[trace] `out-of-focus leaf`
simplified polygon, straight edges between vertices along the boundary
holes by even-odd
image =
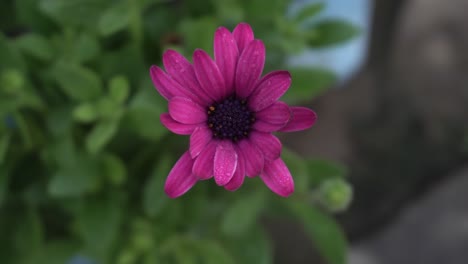
[[[292,76],[292,84],[290,88],[283,98],[287,101],[294,103],[300,101],[309,100],[313,98],[321,93],[331,86],[336,80],[335,75],[331,71],[323,69],[317,68],[305,68],[298,67],[294,68],[290,68],[289,70]]]
[[[72,164],[67,164],[66,167],[61,168],[55,173],[53,175],[48,185],[48,191],[51,196],[59,198],[66,197],[74,197],[81,196],[87,193],[94,192],[99,186],[100,178],[100,170],[97,162],[82,154],[75,157]]]
[[[189,237],[185,237],[176,235],[173,235],[162,243],[159,248],[162,258],[162,263],[168,263],[170,262],[184,264],[193,264],[197,263],[196,259],[198,254],[195,249],[196,246],[193,239]],[[174,261],[169,261],[170,258]]]
[[[74,109],[73,114],[74,119],[80,122],[86,123],[91,122],[96,120],[98,116],[97,110],[95,105],[91,103],[87,102],[84,103],[79,105]]]
[[[167,155],[161,157],[158,162],[153,171],[153,172],[144,187],[143,194],[143,208],[146,214],[151,217],[155,217],[162,212],[161,211],[167,203],[169,199],[163,191],[164,185],[165,180],[171,168],[172,159]]]
[[[295,191],[298,193],[305,193],[309,191],[309,180],[310,176],[307,165],[306,161],[301,157],[290,150],[284,147],[282,151],[282,158],[287,165],[294,179],[295,185]]]
[[[117,4],[112,6],[103,13],[100,18],[98,23],[98,27],[100,34],[104,36],[108,36],[123,29],[127,27],[129,23],[129,16],[130,18],[129,8],[126,1],[122,1]]]
[[[91,100],[96,98],[102,94],[102,86],[101,81],[99,77],[96,73],[89,69],[81,66],[71,64],[63,63],[59,63],[52,69],[51,74],[53,78],[59,85],[66,94],[71,98],[78,101]]]
[[[249,22],[254,25],[259,23],[266,25],[271,22],[279,16],[283,16],[286,9],[290,1],[278,0],[258,0],[254,1],[246,0],[239,0],[243,5],[244,9],[246,13],[246,21],[250,21]]]
[[[5,164],[0,164],[0,209],[6,197],[8,192],[9,178],[9,172],[7,169]]]
[[[29,33],[16,39],[16,43],[21,50],[26,53],[39,59],[44,61],[48,61],[52,59],[54,55],[54,52],[52,47],[48,41],[44,36],[37,34],[33,33]]]
[[[139,252],[146,253],[153,251],[154,246],[155,235],[154,237],[153,227],[154,227],[153,223],[145,219],[141,218],[136,218],[132,224],[132,236],[131,241],[132,246],[135,250]]]
[[[67,261],[79,250],[78,243],[74,242],[70,240],[58,240],[49,242],[43,246],[40,254],[39,258],[32,263],[61,264],[68,263]]]
[[[310,46],[318,48],[337,44],[345,42],[349,40],[358,35],[360,31],[357,27],[350,23],[345,21],[339,20],[324,20],[314,25],[309,29],[309,33],[308,42]]]
[[[96,105],[96,109],[98,114],[102,119],[111,120],[119,120],[123,112],[123,110],[120,104],[111,98],[109,97],[103,97],[98,101]]]
[[[244,11],[241,7],[238,0],[219,0],[212,3],[215,5],[217,16],[220,21],[224,21],[227,23],[222,23],[220,24],[233,23],[240,21],[244,21]]]
[[[108,263],[108,258],[114,245],[116,244],[118,236],[120,232],[120,228],[122,224],[124,208],[122,199],[118,195],[114,197],[100,198],[96,198],[90,201],[83,203],[76,216],[76,226],[79,236],[85,241],[85,253],[88,255],[98,259],[100,263]]]
[[[110,141],[117,131],[118,126],[118,122],[114,121],[102,121],[96,125],[88,135],[86,139],[86,147],[89,152],[95,154],[102,150],[103,147]]]
[[[346,168],[342,165],[335,162],[324,160],[311,160],[307,162],[307,167],[310,175],[310,183],[312,187],[316,187],[325,180],[335,178],[341,178],[345,176],[347,172]]]
[[[81,33],[73,43],[72,57],[76,63],[84,63],[89,61],[93,59],[99,55],[100,49],[99,43],[96,37],[93,34]]]
[[[120,252],[119,253],[116,264],[131,264],[138,263],[137,260],[139,256],[138,252],[132,248],[126,248]],[[155,264],[159,263],[160,262],[156,262]]]
[[[99,18],[102,13],[106,8],[108,4],[106,0],[73,0],[69,1],[57,0],[40,0],[39,7],[42,12],[52,18],[58,23],[67,25],[72,26],[86,26],[90,28],[95,27]]]
[[[205,17],[197,19],[189,19],[183,20],[180,26],[180,30],[182,34],[186,47],[186,51],[191,52],[197,48],[202,49],[206,51],[210,54],[213,54],[213,34],[218,26],[216,20],[211,17]]]
[[[321,2],[317,3],[312,3],[306,6],[301,8],[295,16],[294,19],[297,23],[301,23],[307,20],[308,19],[313,17],[321,12],[325,7],[325,3]]]
[[[296,201],[286,203],[292,212],[301,222],[310,238],[324,259],[331,264],[346,264],[347,242],[343,232],[340,227],[333,218],[332,218],[306,203]]]
[[[147,66],[145,63],[143,55],[142,50],[136,49],[134,45],[129,45],[129,44],[119,49],[114,51],[107,51],[101,54],[99,62],[100,64],[100,72],[104,80],[105,79],[109,79],[117,75],[125,75],[130,83],[140,83],[143,75],[147,79],[149,79],[147,74],[148,70]]]
[[[124,123],[124,127],[134,132],[138,135],[146,139],[156,141],[160,140],[163,135],[167,133],[167,129],[160,123],[160,116],[164,111],[164,105],[157,99],[158,95],[151,89],[145,89],[137,94],[131,101],[127,111],[125,113],[123,121]]]
[[[6,69],[0,72],[0,92],[3,92],[10,95],[17,95],[19,96],[24,95],[25,77],[19,70],[15,69]]]
[[[241,236],[245,234],[250,231],[255,224],[259,215],[265,204],[265,192],[258,191],[248,195],[239,198],[232,206],[227,209],[222,221],[221,228],[224,234],[231,236]]]
[[[8,148],[10,144],[11,134],[9,133],[5,133],[5,134],[0,136],[0,166],[4,163]],[[1,201],[1,197],[0,199]],[[0,188],[1,189],[1,186]],[[1,191],[0,192],[1,194]]]
[[[43,231],[39,216],[36,210],[32,209],[27,209],[21,219],[18,219],[19,223],[17,223],[16,228],[16,233],[13,241],[12,241],[15,245],[19,252],[28,252],[28,254],[21,255],[21,263],[35,263],[33,262],[39,255],[42,249],[43,239]]]
[[[47,118],[47,127],[53,137],[60,138],[64,136],[70,137],[70,135],[73,122],[72,121],[72,113],[70,108],[66,107],[67,108],[57,108],[52,112],[46,116]]]
[[[272,254],[272,247],[269,240],[266,236],[265,232],[258,226],[255,227],[247,234],[241,237],[237,238],[231,238],[226,241],[228,247],[235,257],[236,259],[236,263],[249,264],[269,264],[273,263]]]
[[[22,72],[26,71],[26,65],[22,56],[17,47],[13,45],[8,41],[7,40],[1,32],[0,35],[0,72],[5,69],[9,68],[10,69],[16,69]]]
[[[118,156],[111,154],[107,154],[102,157],[103,170],[105,175],[113,185],[120,185],[124,183],[127,177],[127,171],[124,163]]]
[[[15,0],[14,2],[15,12],[17,23],[27,28],[32,32],[36,32],[49,33],[55,29],[52,21],[46,17],[40,12],[39,7],[39,2],[41,1],[35,0]]]
[[[204,241],[196,244],[198,251],[201,257],[201,262],[205,264],[217,264],[221,263],[226,264],[235,264],[236,262],[232,255],[217,241],[213,241],[207,240],[209,241]]]
[[[123,103],[127,98],[129,94],[130,86],[128,81],[125,76],[116,76],[110,80],[109,89],[109,93],[110,97],[118,103]]]

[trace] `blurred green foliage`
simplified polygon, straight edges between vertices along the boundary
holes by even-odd
[[[286,68],[292,73],[294,83],[284,99],[294,103],[315,97],[334,82],[334,74],[321,68],[289,68],[285,64],[287,56],[309,47],[321,47],[346,41],[356,34],[356,29],[346,22],[336,20],[316,21],[312,18],[324,8],[323,3],[309,5],[295,14],[285,16],[290,0],[221,0],[217,1],[179,0],[7,0],[0,2],[0,258],[1,264],[108,263],[116,264],[189,263],[273,263],[272,242],[258,220],[260,215],[274,217],[278,213],[286,215],[302,224],[325,259],[332,264],[345,263],[346,241],[340,228],[316,200],[322,182],[343,177],[346,173],[343,168],[327,161],[304,159],[285,148],[283,155],[295,178],[296,192],[290,199],[282,199],[269,192],[259,179],[248,180],[240,190],[234,193],[227,192],[210,181],[199,184],[188,194],[176,200],[167,199],[163,191],[164,180],[175,161],[187,144],[187,140],[170,134],[159,122],[159,115],[166,111],[166,103],[153,89],[148,73],[150,64],[161,64],[161,55],[166,48],[174,48],[188,56],[197,47],[212,52],[212,37],[216,27],[223,25],[231,29],[241,21],[249,22],[254,28],[256,36],[264,40],[268,50],[266,70]],[[344,197],[340,190],[349,190],[347,183],[341,179],[338,191],[327,189],[333,203]]]

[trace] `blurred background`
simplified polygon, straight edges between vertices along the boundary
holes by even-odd
[[[383,1],[361,0],[119,0],[1,0],[0,6],[0,264],[55,264],[252,263],[401,264],[426,263],[464,264],[468,256],[468,27],[468,0],[403,0]],[[187,138],[170,134],[159,122],[159,115],[167,110],[167,104],[154,89],[148,74],[150,64],[161,65],[161,55],[166,48],[176,49],[189,58],[196,47],[212,52],[213,33],[219,25],[232,29],[238,22],[248,22],[267,47],[266,72],[276,69],[288,69],[293,77],[293,84],[283,99],[289,103],[311,106],[319,115],[318,123],[308,131],[280,136],[285,146],[282,154],[295,179],[296,193],[288,199],[276,197],[257,179],[248,179],[241,189],[233,193],[225,191],[210,181],[202,182],[181,198],[170,201],[163,192],[164,180],[172,166],[187,146]]]

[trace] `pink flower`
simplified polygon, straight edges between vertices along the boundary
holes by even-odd
[[[204,50],[196,50],[193,55],[193,65],[180,54],[173,50],[167,50],[163,56],[163,62],[166,72],[156,66],[151,67],[150,74],[156,88],[161,95],[168,100],[168,113],[162,114],[160,118],[163,125],[172,132],[182,135],[190,135],[190,146],[170,171],[165,184],[165,192],[172,199],[182,195],[194,186],[197,181],[214,178],[216,184],[230,191],[238,189],[243,183],[245,176],[253,177],[258,175],[271,190],[281,196],[288,196],[294,192],[293,178],[280,156],[282,145],[279,139],[271,133],[276,131],[287,132],[304,130],[312,126],[316,119],[316,115],[312,110],[302,107],[290,107],[285,103],[277,100],[287,91],[291,83],[291,77],[288,71],[275,71],[261,77],[265,61],[265,47],[261,40],[255,39],[251,27],[245,23],[241,23],[231,32],[223,27],[218,28],[214,37],[214,61]]]

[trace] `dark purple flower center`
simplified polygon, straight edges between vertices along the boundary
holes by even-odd
[[[214,104],[208,107],[208,126],[212,129],[214,138],[225,139],[230,139],[233,141],[237,141],[248,136],[252,125],[255,121],[254,115],[247,106],[246,101],[235,97],[236,96],[232,96],[219,103]]]

